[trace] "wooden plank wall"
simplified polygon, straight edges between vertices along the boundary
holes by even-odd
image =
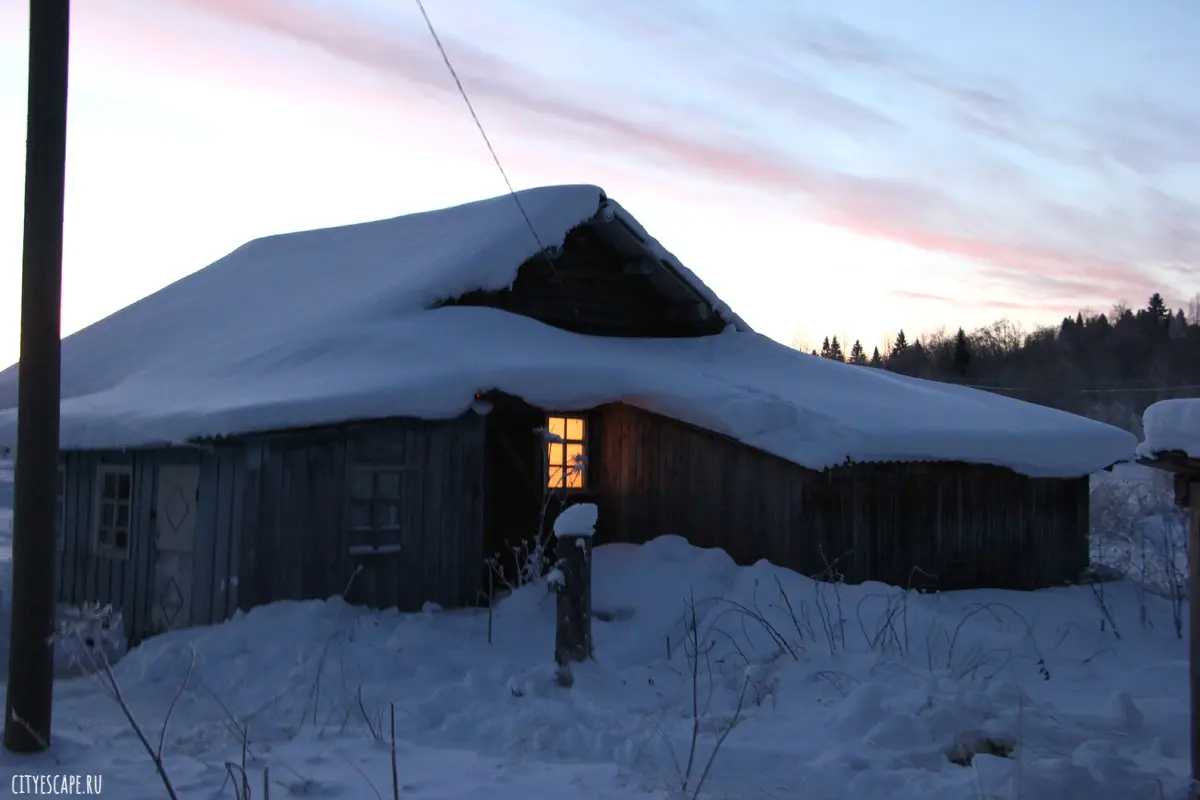
[[[476,602],[483,562],[483,419],[472,413],[448,422],[398,420],[253,438],[242,444],[243,472],[232,482],[230,497],[240,499],[240,534],[237,551],[240,579],[238,605],[244,609],[276,600],[326,598],[343,593],[349,583],[349,600],[371,606],[418,610],[429,600],[451,608]],[[348,489],[355,464],[402,467],[400,554],[363,558],[350,556]],[[360,563],[362,570],[350,581]]]
[[[191,625],[215,624],[229,618],[238,607],[237,598],[240,533],[241,486],[245,471],[245,453],[240,447],[217,447],[204,452],[199,475],[199,493],[192,567]]]
[[[1029,589],[1075,581],[1088,563],[1088,479],[1034,480],[1002,468],[956,464],[898,464],[864,465],[816,473],[712,433],[621,404],[599,409],[599,457],[591,461],[602,492],[599,541],[642,542],[662,534],[678,534],[703,547],[722,547],[740,564],[763,558],[809,575],[819,575],[832,562],[848,581],[878,580],[894,584],[944,589],[986,587]]]
[[[625,269],[632,259],[641,258],[640,245],[623,251],[608,241],[614,229],[606,236],[587,224],[568,232],[559,256],[552,263],[542,254],[534,255],[520,267],[511,288],[494,292],[474,291],[444,304],[451,305],[488,306],[536,319],[574,332],[604,336],[675,337],[709,336],[720,333],[725,323],[714,313],[703,316],[695,315],[699,297],[687,292],[680,296],[664,293],[649,275]],[[670,268],[663,263],[648,263],[648,267],[665,277]]]
[[[110,604],[122,613],[126,635],[133,644],[150,634],[154,552],[154,518],[158,465],[170,463],[197,463],[201,454],[193,449],[113,452],[67,452],[62,455],[66,479],[63,516],[64,544],[59,556],[56,597],[60,603],[75,605],[86,603]],[[93,536],[94,515],[96,511],[96,470],[102,464],[127,464],[133,468],[130,550],[126,558],[117,558],[95,552]],[[197,542],[201,540],[201,529],[197,527]]]
[[[351,599],[372,606],[419,610],[427,600],[449,607],[476,603],[483,571],[483,420],[473,413],[449,422],[394,421],[225,442],[205,449],[65,453],[64,545],[58,557],[57,601],[74,605],[89,602],[111,604],[122,612],[128,638],[136,643],[151,634],[157,468],[166,464],[200,464],[200,477],[192,568],[191,625],[210,624],[229,618],[235,610],[282,599],[324,598],[343,593],[358,562],[364,564],[350,591]],[[402,553],[368,560],[353,559],[348,552],[348,482],[355,463],[404,466]],[[96,505],[96,468],[102,463],[129,464],[133,469],[131,545],[127,559],[95,554],[91,534]]]

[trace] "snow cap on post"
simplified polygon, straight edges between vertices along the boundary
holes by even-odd
[[[580,503],[568,507],[556,518],[553,529],[556,537],[590,537],[594,535],[599,511],[594,503]]]

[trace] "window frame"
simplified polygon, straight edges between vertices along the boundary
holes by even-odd
[[[117,560],[128,559],[131,549],[133,529],[132,521],[133,513],[133,470],[130,464],[98,464],[95,471],[96,479],[93,517],[91,526],[93,553]],[[116,492],[114,497],[108,497],[105,492],[106,476],[113,475],[116,482]],[[103,521],[103,513],[106,505],[111,503],[113,507],[113,522],[106,525]],[[120,490],[122,477],[128,478],[128,494],[123,498]],[[126,520],[123,526],[118,524],[119,512],[122,506],[126,507]],[[117,543],[118,534],[123,530],[125,534],[123,546]],[[106,533],[111,534],[111,538]]]
[[[546,442],[543,451],[545,488],[547,492],[583,493],[588,491],[590,486],[589,453],[589,442],[590,426],[588,418],[581,414],[559,413],[548,413],[545,422]],[[567,485],[571,473],[569,457],[569,452],[572,446],[578,446],[582,463],[577,472],[579,484],[574,486]],[[581,430],[578,438],[569,437],[570,422],[579,422]],[[556,463],[551,457],[551,452],[556,445],[562,447],[562,458]],[[562,420],[562,435],[557,434],[553,431],[555,420]],[[552,472],[555,468],[561,471],[557,483],[552,477]]]
[[[348,475],[346,532],[347,536],[347,551],[354,557],[400,553],[405,526],[403,514],[406,475],[412,468],[399,464],[359,462],[352,464]],[[381,479],[394,479],[394,487],[381,492]],[[370,481],[369,491],[365,491],[360,481],[365,478]],[[364,508],[366,516],[364,522],[355,521]],[[392,510],[380,515],[380,508]]]

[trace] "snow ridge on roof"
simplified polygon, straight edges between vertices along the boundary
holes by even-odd
[[[182,443],[200,438],[391,417],[452,418],[468,410],[477,392],[500,390],[542,407],[579,410],[621,401],[723,434],[801,465],[818,470],[852,461],[955,460],[1004,466],[1035,476],[1080,476],[1131,458],[1137,441],[1127,432],[1069,414],[990,394],[806,356],[752,332],[729,309],[725,334],[695,339],[629,339],[582,336],[488,307],[429,307],[475,289],[501,289],[511,285],[521,264],[539,250],[516,204],[507,196],[447,209],[372,223],[260,239],[63,341],[62,448],[107,449]],[[521,201],[544,246],[561,244],[570,230],[598,214],[604,194],[597,186],[568,186],[522,191]],[[15,440],[16,369],[9,368],[0,379],[0,447]],[[720,300],[646,234],[642,237],[705,296]],[[636,224],[628,213],[609,200],[607,207]]]

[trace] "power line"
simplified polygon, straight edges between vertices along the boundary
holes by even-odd
[[[534,225],[512,184],[455,68],[421,0],[415,0],[417,6],[446,67],[454,81],[485,144],[513,199],[550,269],[552,277],[559,286],[568,302],[573,301],[558,274]]]

